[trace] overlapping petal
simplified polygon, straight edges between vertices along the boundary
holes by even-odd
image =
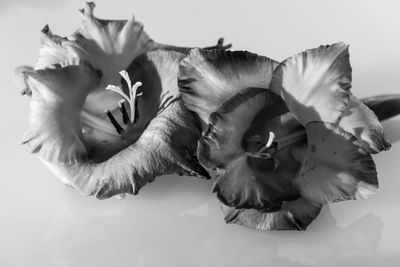
[[[171,49],[155,49],[159,46],[146,35],[141,24],[132,19],[125,21],[102,20],[93,16],[94,3],[87,3],[82,11],[84,18],[81,28],[72,36],[64,38],[54,35],[46,26],[42,33],[42,46],[38,61],[34,68],[24,67],[18,70],[18,75],[29,88],[31,111],[30,129],[24,142],[58,176],[66,183],[70,184],[83,194],[95,194],[99,199],[122,193],[136,193],[146,183],[163,174],[177,173],[207,177],[209,175],[198,162],[195,153],[201,130],[194,117],[184,106],[179,98],[177,80],[178,66],[185,54]],[[139,81],[144,84],[131,94],[134,115],[125,109],[123,115],[121,109],[121,95],[115,92],[105,90],[107,84],[111,84],[119,88],[126,95],[130,89],[124,80],[130,80],[134,83]],[[120,75],[120,70],[127,70],[123,80]],[[126,121],[124,116],[135,116],[132,120]],[[121,128],[116,131],[116,125]]]
[[[52,69],[28,70],[20,70],[28,77],[27,82],[31,91],[30,108],[31,112],[29,117],[30,127],[29,131],[24,136],[23,144],[27,145],[32,153],[37,153],[39,157],[47,161],[71,163],[87,158],[88,155],[87,150],[83,142],[83,136],[81,126],[80,112],[82,108],[87,93],[90,89],[98,84],[101,78],[101,72],[95,69],[87,62],[74,61],[65,64],[72,64],[65,67],[56,67]]]
[[[281,126],[279,116],[287,112],[286,107],[280,97],[268,90],[256,88],[249,88],[236,95],[227,101],[215,112],[211,114],[207,132],[200,141],[198,152],[200,161],[208,168],[217,168],[218,176],[214,186],[214,191],[222,202],[229,206],[234,206],[238,208],[279,209],[283,200],[294,198],[298,196],[291,184],[291,180],[301,165],[292,164],[287,157],[288,150],[280,151],[276,158],[280,159],[283,167],[274,170],[274,158],[262,157],[245,150],[244,144],[249,136],[248,132],[257,114],[262,113],[266,122],[263,126],[273,132],[276,126]]]
[[[322,204],[347,199],[366,198],[378,187],[375,165],[370,155],[389,148],[377,116],[366,105],[351,94],[351,67],[349,61],[348,46],[341,43],[305,51],[282,62],[276,69],[272,61],[269,70],[275,69],[271,75],[264,67],[264,76],[260,75],[261,66],[253,61],[242,60],[240,68],[236,55],[248,55],[241,52],[221,52],[212,54],[208,52],[194,51],[182,62],[179,75],[181,92],[186,105],[199,116],[203,123],[204,134],[198,149],[199,159],[207,168],[215,170],[217,175],[214,190],[226,207],[227,221],[261,229],[304,229],[317,215]],[[279,147],[270,154],[262,152],[268,139],[268,132],[272,132]],[[304,219],[304,223],[296,224],[295,216]],[[258,86],[266,89],[249,88],[243,91],[246,86],[251,87]],[[267,94],[273,101],[264,101]],[[279,96],[273,94],[268,87]],[[208,122],[208,128],[204,126]]]
[[[334,202],[342,200],[366,198],[373,193],[377,189],[378,185],[377,175],[374,162],[370,154],[363,148],[361,144],[355,137],[333,124],[320,122],[312,122],[307,124],[307,129],[308,151],[303,163],[300,171],[294,182],[303,197],[319,203],[325,203]]]
[[[144,186],[147,182],[151,182],[158,176],[165,174],[179,173],[189,175],[208,177],[208,175],[195,159],[193,154],[196,148],[196,141],[199,137],[199,129],[197,123],[191,114],[186,110],[181,102],[175,100],[171,105],[152,120],[136,142],[120,151],[105,161],[100,162],[80,161],[75,164],[45,163],[48,167],[67,183],[71,185],[82,194],[87,195],[95,195],[97,198],[102,199],[123,193],[137,194],[140,188]]]
[[[225,221],[263,230],[280,229],[304,230],[318,214],[323,204],[342,200],[364,198],[375,191],[378,186],[376,170],[370,153],[377,153],[390,147],[379,120],[398,114],[398,96],[365,101],[366,105],[351,94],[351,69],[347,44],[340,43],[311,49],[287,59],[279,64],[274,60],[244,51],[225,51],[222,38],[212,50],[177,47],[154,42],[143,30],[143,25],[132,17],[128,20],[102,20],[93,15],[94,3],[88,2],[81,11],[84,18],[80,28],[69,37],[61,37],[52,33],[47,25],[42,31],[42,44],[35,67],[20,67],[17,72],[24,94],[30,96],[30,127],[23,142],[59,177],[82,193],[104,198],[123,193],[136,194],[139,189],[159,175],[177,173],[210,177],[197,160],[210,170],[215,171],[216,179],[213,190],[222,203]],[[387,107],[382,109],[382,103],[388,103]],[[199,123],[191,111],[198,115]]]
[[[242,90],[249,87],[264,88],[268,88],[272,77],[272,73],[278,63],[274,60],[244,51],[205,50],[193,49],[188,56],[181,62],[179,74],[179,85],[183,100],[186,106],[200,117],[203,125],[203,130],[205,130],[210,114],[218,109],[221,104]]]
[[[339,126],[349,133],[353,134],[370,153],[376,153],[380,151],[388,149],[390,145],[385,138],[382,127],[374,113],[352,95],[350,91],[351,85],[351,68],[349,58],[348,46],[342,43],[339,43],[331,45],[323,46],[303,52],[287,59],[280,64],[274,72],[271,84],[271,89],[282,97],[293,115],[304,125],[313,121],[319,121],[333,123]]]

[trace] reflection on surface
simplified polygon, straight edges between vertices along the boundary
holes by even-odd
[[[261,266],[281,264],[288,266],[334,266],[333,258],[339,261],[343,258],[358,260],[373,257],[379,243],[383,227],[382,219],[369,213],[346,227],[338,227],[328,207],[324,209],[315,223],[305,232],[261,232],[234,225],[225,225],[217,203],[208,191],[209,184],[186,177],[171,177],[160,178],[158,186],[151,186],[138,197],[121,200],[100,201],[81,197],[68,188],[64,188],[56,206],[53,207],[43,228],[37,231],[32,248],[36,257],[23,263],[47,264],[51,266],[114,266],[128,262],[135,266],[208,266],[212,262],[219,266]]]
[[[64,186],[43,167],[27,171],[23,168],[11,168],[6,165],[13,181],[1,180],[3,211],[1,221],[0,266],[112,266],[130,263],[134,266],[315,266],[375,266],[384,263],[388,266],[396,266],[398,261],[396,232],[400,218],[393,212],[398,210],[400,181],[393,176],[393,170],[400,152],[400,147],[396,143],[386,155],[376,157],[381,188],[372,199],[364,201],[349,201],[325,207],[306,232],[261,232],[235,225],[225,225],[217,199],[210,193],[212,182],[190,177],[164,176],[144,188],[138,196],[129,196],[122,200],[111,199],[103,201],[81,196],[74,190]],[[19,159],[26,164],[41,166],[33,157],[17,152],[24,156]]]
[[[261,232],[235,225],[225,225],[216,197],[210,193],[212,182],[190,177],[164,176],[144,188],[138,196],[129,196],[122,200],[111,199],[103,201],[81,196],[74,190],[64,186],[34,158],[16,149],[15,153],[22,155],[18,160],[26,164],[38,166],[38,169],[11,168],[9,164],[4,165],[12,180],[1,179],[0,183],[4,193],[0,195],[3,211],[1,215],[0,266],[107,266],[126,265],[151,267],[156,266],[359,266],[397,266],[399,262],[397,240],[399,216],[394,213],[398,210],[400,181],[394,177],[393,170],[398,162],[400,147],[397,142],[388,153],[376,157],[381,188],[372,199],[364,201],[349,201],[325,207],[306,232]],[[392,133],[388,136],[391,142],[396,135]]]

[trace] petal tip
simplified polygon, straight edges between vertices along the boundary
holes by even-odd
[[[96,6],[97,5],[93,2],[85,2],[83,8],[79,9],[79,10],[84,16],[89,17],[93,17],[93,13],[94,9]]]

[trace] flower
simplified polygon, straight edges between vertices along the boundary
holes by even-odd
[[[62,37],[53,34],[47,25],[42,31],[42,43],[38,60],[33,68],[24,66],[17,69],[16,73],[24,87],[23,94],[30,96],[30,128],[24,138],[23,144],[33,153],[65,183],[71,185],[83,194],[104,198],[123,193],[136,194],[140,188],[160,175],[175,173],[199,176],[207,178],[208,174],[197,160],[196,153],[197,141],[201,135],[200,127],[190,111],[186,109],[180,99],[177,82],[178,64],[190,49],[166,45],[154,42],[143,29],[143,25],[132,17],[128,20],[101,20],[93,15],[94,3],[90,2],[81,11],[84,18],[80,27],[72,36]],[[214,48],[224,49],[230,46],[224,46],[222,39]]]
[[[377,153],[390,147],[384,136],[382,127],[374,112],[351,94],[351,70],[347,45],[340,43],[309,50],[291,57],[280,63],[270,59],[243,51],[209,51],[193,50],[181,63],[179,73],[179,85],[185,105],[197,114],[202,123],[203,135],[199,143],[198,156],[201,163],[210,170],[214,170],[216,179],[213,190],[222,203],[226,221],[264,230],[277,229],[305,229],[318,214],[323,204],[349,199],[365,198],[376,190],[378,184],[375,166],[370,153]]]

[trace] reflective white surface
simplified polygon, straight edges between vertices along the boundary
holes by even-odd
[[[21,64],[34,64],[39,48],[39,31],[48,22],[54,32],[63,36],[70,33],[79,25],[81,1],[13,1],[1,0],[0,5],[0,70],[2,81],[0,104],[1,125],[0,184],[0,266],[138,266],[142,267],[165,266],[400,266],[400,178],[400,116],[383,124],[393,146],[391,150],[375,156],[381,189],[371,199],[363,201],[349,201],[327,206],[305,232],[262,232],[224,223],[217,200],[210,192],[211,182],[189,177],[162,176],[141,190],[138,196],[130,196],[122,200],[111,199],[103,201],[81,196],[73,190],[63,185],[33,156],[28,154],[19,143],[27,125],[28,100],[20,96],[12,80],[12,69]],[[360,97],[384,93],[400,93],[400,4],[395,1],[244,1],[237,3],[231,1],[115,1],[97,1],[96,15],[103,18],[126,18],[132,13],[143,23],[150,36],[157,41],[184,46],[205,46],[214,44],[220,35],[233,44],[235,49],[245,49],[281,60],[305,49],[339,41],[349,42],[353,76],[353,93]]]

